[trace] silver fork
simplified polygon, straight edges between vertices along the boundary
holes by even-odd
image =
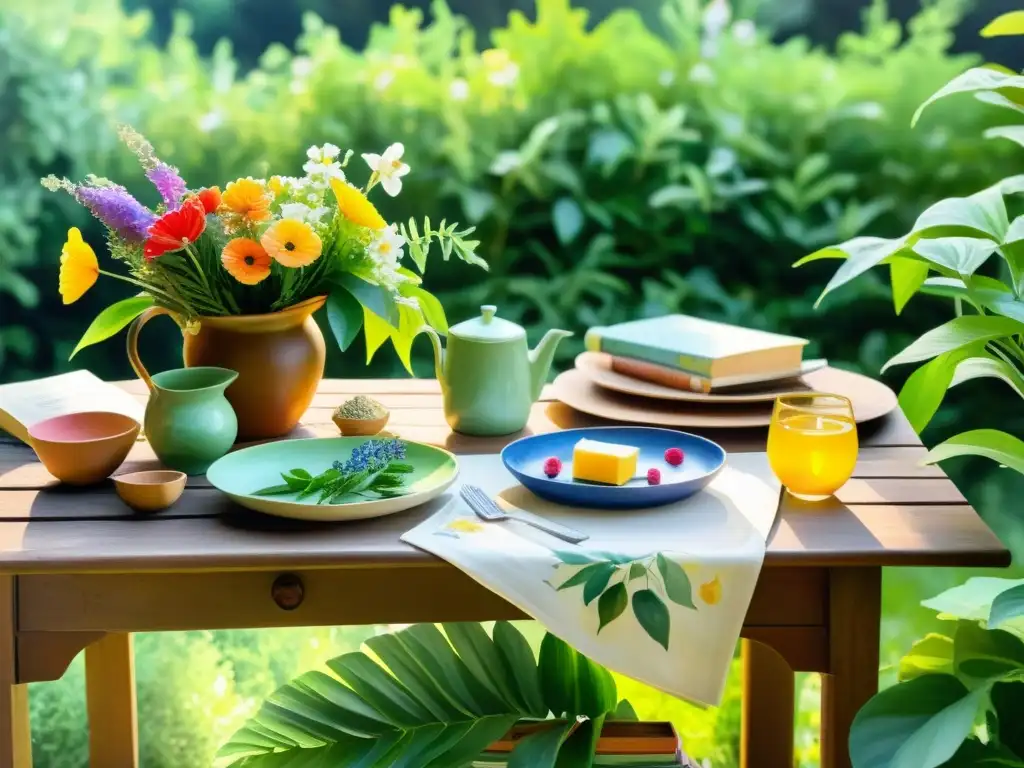
[[[471,485],[463,485],[460,494],[477,516],[483,520],[490,522],[513,520],[526,524],[550,534],[565,541],[577,544],[589,538],[588,535],[551,521],[510,515],[503,510],[479,487]]]

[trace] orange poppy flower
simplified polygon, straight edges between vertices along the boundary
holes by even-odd
[[[166,213],[149,228],[149,236],[144,245],[144,256],[148,262],[170,251],[176,251],[196,241],[205,231],[206,224],[205,211],[202,201],[196,197],[190,197],[177,210]]]
[[[373,230],[383,229],[387,226],[386,222],[374,206],[361,191],[352,185],[339,179],[331,178],[330,183],[338,203],[339,210],[346,218],[355,223]]]
[[[291,219],[281,219],[266,230],[260,241],[263,247],[272,258],[284,266],[293,268],[306,266],[317,260],[321,254],[322,243],[319,237],[307,223]]]
[[[242,237],[237,237],[229,241],[222,251],[221,260],[226,271],[239,282],[246,285],[255,285],[267,278],[271,272],[271,258],[260,244],[253,240]]]
[[[59,282],[59,291],[65,305],[74,303],[95,284],[99,275],[98,261],[94,250],[83,241],[79,228],[71,227],[68,232],[67,241],[64,245],[60,259]]]
[[[269,207],[271,200],[264,187],[261,183],[250,178],[244,178],[228,183],[222,195],[222,205],[249,222],[265,221],[271,217]]]

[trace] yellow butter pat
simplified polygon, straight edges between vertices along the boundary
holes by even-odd
[[[635,476],[638,462],[639,448],[631,446],[597,441],[588,439],[582,439],[576,443],[573,453],[573,479],[582,480],[620,486]]]

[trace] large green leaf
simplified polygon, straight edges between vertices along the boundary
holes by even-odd
[[[994,679],[1001,679],[1024,670],[1024,645],[1019,638],[1009,632],[999,629],[987,629],[974,620],[959,620],[954,635],[954,665],[956,673],[963,678],[972,678],[980,681]]]
[[[92,322],[74,348],[69,358],[73,358],[82,349],[110,338],[124,328],[147,309],[155,305],[154,299],[147,294],[132,297],[115,303],[101,311]]]
[[[962,276],[971,275],[995,252],[998,246],[993,240],[982,238],[956,237],[948,237],[937,239],[919,239],[913,246],[913,251],[932,263],[953,271]]]
[[[1009,225],[1002,186],[996,185],[967,197],[946,199],[933,204],[918,217],[911,231],[913,236],[919,238],[941,238],[953,236],[983,237],[1002,242]]]
[[[1009,385],[1019,397],[1024,398],[1024,377],[1016,367],[1000,358],[988,356],[978,356],[961,360],[956,367],[952,380],[948,386],[953,387],[975,378],[990,377],[1000,379]]]
[[[1024,473],[1024,443],[1020,439],[999,430],[987,429],[980,429],[961,433],[933,447],[921,462],[925,464],[936,463],[953,457],[972,455],[989,458],[1020,473]]]
[[[850,735],[850,756],[854,768],[936,768],[952,757],[971,732],[978,710],[983,706],[988,689],[983,685],[972,691],[954,676],[941,674],[921,676],[881,691],[860,710],[854,720]]]
[[[398,307],[391,292],[385,288],[368,282],[352,274],[344,273],[336,277],[336,282],[358,300],[363,307],[391,326],[397,327],[399,323]]]
[[[1024,584],[1024,579],[1016,580],[992,577],[972,577],[962,584],[956,586],[932,598],[922,601],[921,605],[938,612],[941,619],[964,619],[978,621],[988,620],[993,602],[998,595],[1013,587]]]
[[[935,633],[929,633],[923,638],[915,642],[908,653],[900,660],[898,668],[898,677],[901,682],[930,674],[953,674],[954,670],[953,658],[954,654],[953,638]]]
[[[363,325],[363,308],[359,301],[346,289],[338,286],[328,295],[325,305],[328,324],[341,350],[345,351],[355,339]]]
[[[890,261],[890,277],[895,311],[898,316],[910,299],[921,287],[929,274],[929,263],[908,258],[894,257]]]
[[[999,89],[1024,89],[1024,77],[1005,73],[1000,71],[984,67],[976,67],[966,71],[949,82],[924,102],[916,111],[910,124],[915,124],[926,107],[941,98],[957,93],[981,91],[995,91]]]
[[[1013,335],[1024,332],[1024,323],[1005,317],[985,315],[965,315],[951,320],[927,332],[913,342],[884,365],[882,371],[896,365],[928,360],[941,354],[957,350],[976,343]]]
[[[991,21],[981,30],[980,35],[983,37],[990,37],[1012,35],[1020,35],[1024,34],[1024,10],[1017,10],[1005,13],[997,17]]]
[[[523,636],[507,622],[496,623],[492,638],[478,625],[445,625],[443,634],[435,625],[417,625],[396,633],[377,636],[366,642],[374,657],[360,651],[329,660],[328,665],[338,678],[317,671],[306,673],[274,692],[257,714],[218,752],[218,764],[264,768],[321,768],[465,768],[524,716],[543,717],[550,713],[544,698],[566,714],[566,720],[522,740],[511,753],[509,765],[584,768],[592,764],[598,735],[605,718],[619,709],[629,709],[628,703],[618,703],[614,681],[610,673],[549,634],[543,641],[539,666]]]
[[[941,354],[914,371],[904,384],[899,394],[899,404],[911,425],[918,433],[922,432],[936,412],[952,382],[957,367],[964,358],[981,350],[977,345],[970,345],[966,347]]]
[[[1004,748],[1008,748],[1018,760],[1018,765],[1024,764],[1024,704],[1024,684],[1020,680],[1012,682],[1002,682],[994,684],[990,694],[991,702],[996,715],[998,726],[998,740]]]
[[[857,237],[845,243],[820,250],[796,262],[793,266],[798,266],[824,258],[842,258],[846,259],[833,276],[817,300],[815,306],[819,305],[826,295],[876,266],[885,263],[898,254],[904,256],[915,256],[907,246],[904,238],[892,239],[873,237]]]
[[[1020,125],[1006,125],[992,127],[984,131],[983,136],[986,138],[1004,138],[1014,142],[1020,146],[1024,146],[1024,126]]]
[[[991,609],[988,619],[988,627],[997,628],[1007,622],[1024,617],[1024,585],[1017,585],[1002,592],[993,600]]]
[[[448,325],[444,309],[439,300],[433,295],[418,285],[410,283],[401,283],[399,290],[403,296],[416,299],[424,318],[429,325],[443,335],[448,332]]]

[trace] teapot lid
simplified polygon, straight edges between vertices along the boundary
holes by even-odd
[[[525,330],[520,326],[510,321],[495,316],[497,308],[495,305],[482,305],[481,310],[481,316],[464,321],[450,328],[449,333],[454,336],[468,340],[487,342],[496,342],[509,341],[525,337]]]

